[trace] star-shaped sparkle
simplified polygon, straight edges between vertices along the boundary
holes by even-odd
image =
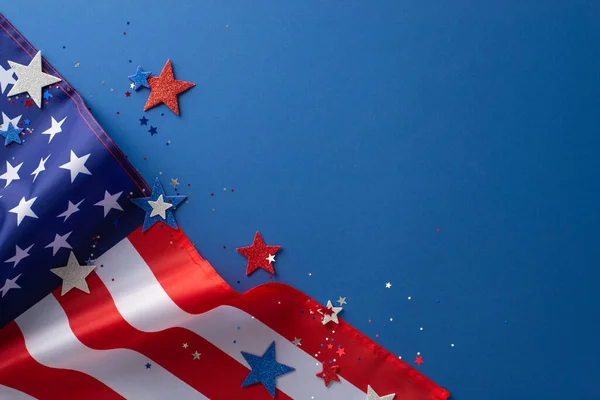
[[[336,372],[340,369],[338,365],[329,365],[324,363],[322,366],[322,371],[316,374],[316,376],[322,378],[326,387],[330,385],[332,381],[341,382]]]
[[[145,87],[149,88],[150,87],[148,83],[148,78],[151,74],[151,72],[144,72],[141,66],[138,66],[135,74],[128,76],[128,79],[132,82],[133,86],[131,88],[135,90],[137,90],[141,88],[141,87]]]
[[[152,136],[158,133],[157,130],[157,128],[153,126],[152,125],[148,131],[151,135]]]
[[[188,343],[183,343],[183,346],[181,346],[185,349],[189,348],[188,347]]]
[[[389,282],[388,281],[385,285],[385,287],[389,289],[390,287],[391,289],[392,284]]]
[[[301,341],[303,339],[295,337],[293,341],[292,340],[292,344],[296,346],[301,346],[301,344],[302,346]]]
[[[325,311],[320,309],[318,310],[323,316],[322,324],[324,325],[331,321],[332,321],[337,324],[339,324],[339,322],[337,314],[343,310],[343,308],[341,307],[334,307],[331,302],[332,301],[328,300]]]
[[[345,349],[341,347],[339,347],[336,351],[336,352],[340,357],[344,355],[345,355]]]
[[[295,370],[294,368],[287,366],[276,361],[276,355],[275,342],[274,340],[262,356],[258,356],[241,351],[244,358],[251,368],[251,371],[242,384],[242,387],[244,387],[258,383],[262,383],[274,399],[276,391],[276,379],[277,377]]]
[[[239,253],[248,258],[247,270],[246,271],[247,276],[259,268],[261,268],[275,275],[275,272],[272,263],[268,259],[276,254],[282,246],[267,246],[258,231],[257,231],[254,238],[253,245],[236,249]]]
[[[178,179],[179,178],[172,179],[174,178],[171,178],[170,183],[171,187],[172,186],[175,190],[179,184]]]
[[[131,199],[134,204],[144,210],[146,214],[142,230],[144,232],[157,222],[161,221],[165,223],[173,229],[178,229],[176,221],[172,211],[188,197],[184,195],[170,196],[166,196],[163,188],[158,177],[156,179],[153,186],[152,193],[150,197]]]
[[[61,278],[63,281],[62,283],[61,296],[63,296],[74,288],[80,289],[82,291],[89,294],[90,291],[85,278],[95,269],[95,266],[79,265],[79,264],[73,252],[71,252],[66,266],[52,269],[49,270]]]
[[[346,297],[342,297],[340,296],[338,300],[335,302],[338,302],[340,306],[347,304],[346,299]]]
[[[415,362],[419,367],[423,362],[423,357],[421,356],[416,356],[414,363]]]
[[[141,117],[143,118],[139,119],[140,123],[140,125],[147,125],[148,119],[145,117]]]
[[[175,80],[171,61],[168,59],[160,74],[158,77],[148,76],[148,81],[151,92],[149,97],[144,107],[144,112],[162,103],[166,104],[175,114],[180,115],[177,96],[181,93],[186,91],[194,86],[194,83],[179,80]]]
[[[21,141],[20,135],[23,130],[22,128],[15,127],[12,123],[12,122],[8,124],[8,129],[5,131],[0,131],[0,135],[4,137],[5,141],[4,145],[7,146],[12,143],[22,144],[22,139]]]
[[[193,354],[192,352],[193,360],[199,360],[201,355],[201,354],[196,351]]]
[[[38,107],[41,107],[42,88],[61,81],[61,79],[53,76],[46,73],[42,72],[42,54],[39,50],[30,63],[26,66],[12,61],[8,61],[10,66],[17,76],[17,81],[10,90],[7,96],[12,96],[27,92]]]
[[[395,396],[395,394],[391,394],[383,396],[379,396],[372,388],[369,384],[367,390],[367,400],[393,400]]]

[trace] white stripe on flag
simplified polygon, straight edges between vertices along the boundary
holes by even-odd
[[[189,329],[204,338],[241,363],[249,367],[240,351],[262,355],[272,341],[276,342],[277,361],[295,368],[296,371],[277,378],[277,387],[291,397],[298,399],[312,396],[316,399],[341,399],[348,400],[357,399],[364,400],[366,394],[341,377],[341,382],[334,382],[327,388],[321,379],[315,376],[322,368],[320,362],[302,350],[261,322],[245,312],[231,306],[221,306],[200,315],[192,315],[180,309],[170,298],[156,279],[149,267],[130,242],[126,238],[97,260],[97,264],[104,267],[96,269],[98,275],[109,290],[117,308],[125,320],[140,331],[154,332],[177,326]]]
[[[126,398],[133,399],[159,398],[164,399],[205,399],[207,398],[169,372],[137,352],[128,349],[96,350],[88,348],[78,340],[70,328],[66,314],[54,296],[50,294],[16,319],[17,323],[23,334],[28,352],[38,362],[49,367],[77,370],[96,378]],[[145,369],[145,364],[150,362],[153,366],[149,369]]]
[[[35,398],[27,394],[15,389],[6,386],[0,385],[0,399],[5,400],[36,400]]]

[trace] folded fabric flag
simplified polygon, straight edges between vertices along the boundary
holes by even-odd
[[[45,88],[41,108],[31,102],[35,94],[5,97],[18,80],[7,68],[8,61],[28,66],[38,53],[0,14],[0,108],[5,112],[2,129],[8,128],[6,136],[22,139],[0,149],[5,166],[0,166],[2,216],[0,254],[6,262],[0,267],[0,399],[271,399],[350,399],[447,400],[448,392],[341,320],[322,323],[324,307],[290,286],[275,283],[263,284],[243,294],[236,293],[197,252],[184,233],[160,222],[142,233],[143,212],[127,198],[148,197],[150,190],[89,113],[80,96],[64,80]],[[42,66],[49,75],[62,79],[45,61]]]

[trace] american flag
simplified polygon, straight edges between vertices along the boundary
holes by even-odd
[[[276,283],[263,284],[243,294],[235,292],[197,252],[184,233],[159,223],[142,233],[143,212],[128,199],[150,195],[148,187],[91,115],[77,92],[64,81],[45,88],[41,109],[26,95],[6,97],[15,80],[7,60],[28,65],[38,52],[0,15],[0,108],[3,117],[1,130],[20,128],[22,143],[0,148],[3,163],[0,167],[0,205],[2,209],[0,286],[0,399],[272,399],[352,399],[443,400],[449,396],[448,392],[341,320],[322,323],[324,306],[289,286]],[[75,288],[62,295],[61,278],[50,270],[66,265],[74,255],[77,263],[96,267],[85,279],[90,293]],[[44,71],[61,79],[60,75],[44,61]],[[276,380],[271,374],[280,365],[279,371]]]

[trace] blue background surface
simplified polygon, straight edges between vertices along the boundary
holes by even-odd
[[[159,173],[168,192],[170,178],[180,178],[179,193],[193,193],[175,216],[200,252],[240,292],[269,279],[263,270],[245,278],[245,260],[234,248],[251,244],[255,230],[260,230],[268,244],[284,245],[275,265],[278,281],[289,283],[322,302],[348,296],[343,318],[410,363],[419,351],[425,360],[420,370],[451,392],[456,400],[545,399],[600,399],[599,227],[600,161],[599,111],[600,105],[600,3],[589,0],[508,0],[500,2],[467,0],[318,1],[153,1],[30,1],[26,3],[4,2],[0,10],[84,97],[91,111],[149,182]],[[176,78],[197,83],[195,88],[180,96],[181,117],[177,117],[164,106],[142,113],[148,90],[124,95],[137,64],[157,75],[169,57],[173,61]],[[143,114],[151,120],[146,128],[138,123]],[[157,126],[159,134],[150,136],[149,127]]]

